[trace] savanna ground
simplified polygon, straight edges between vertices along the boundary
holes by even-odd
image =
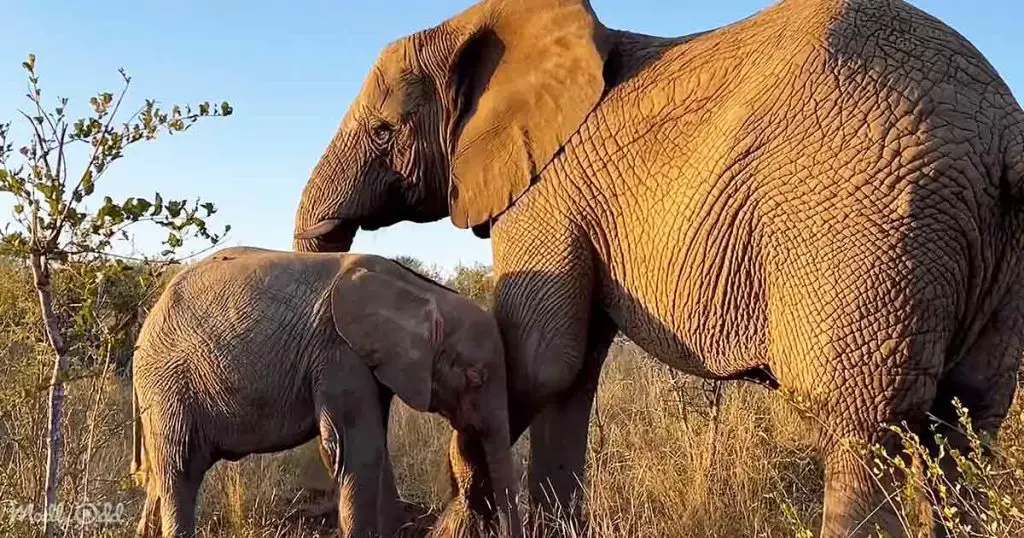
[[[584,506],[597,537],[809,536],[820,522],[823,467],[810,442],[811,424],[788,399],[753,385],[729,384],[720,386],[682,375],[654,361],[627,341],[616,342],[602,376],[592,421],[588,461],[590,476]],[[143,493],[130,478],[131,432],[130,384],[125,374],[135,334],[162,280],[147,269],[136,267],[101,285],[100,300],[91,305],[104,326],[71,331],[73,360],[64,425],[65,469],[59,495],[64,507],[109,504],[112,522],[82,525],[72,519],[65,528],[65,536],[132,536]],[[43,342],[37,304],[25,269],[8,260],[0,264],[0,480],[0,536],[34,536],[40,528],[26,516],[38,514],[45,469],[46,393],[51,351]],[[220,463],[208,474],[200,495],[200,536],[327,536],[336,534],[329,484],[312,443],[288,452],[247,458],[237,463]],[[948,489],[946,498],[931,503],[950,518],[969,510],[981,511],[992,528],[975,536],[1024,536],[1024,427],[1019,398],[1007,421],[993,461],[971,458],[962,462],[972,481],[989,502],[986,510],[964,492]],[[400,491],[424,525],[443,505],[448,493],[444,460],[450,429],[441,418],[412,412],[397,400],[392,415],[390,447]],[[56,291],[63,323],[74,328],[80,286],[73,266],[57,272]],[[484,302],[490,291],[485,268],[461,268],[446,277],[448,284]],[[906,516],[908,527],[916,528],[915,510],[909,507],[916,493],[909,489],[891,500]],[[524,476],[528,436],[516,445],[520,475]],[[917,481],[937,480],[926,461]],[[874,464],[883,474],[901,462]]]

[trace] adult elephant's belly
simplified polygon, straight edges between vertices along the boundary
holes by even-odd
[[[606,310],[624,334],[648,353],[670,366],[689,374],[718,379],[748,379],[770,385],[766,345],[767,321],[763,283],[759,277],[758,258],[754,244],[740,239],[753,237],[742,219],[730,220],[734,229],[707,225],[704,219],[676,217],[679,213],[668,208],[652,208],[660,218],[647,220],[646,226],[628,230],[632,241],[609,241],[619,251],[606,257],[601,299]],[[619,225],[618,230],[626,232],[627,228]]]
[[[614,282],[607,286],[612,290],[604,296],[605,308],[624,335],[648,353],[667,365],[686,373],[712,379],[743,379],[774,386],[775,380],[767,361],[767,350],[762,335],[764,331],[757,323],[761,315],[754,300],[729,313],[723,310],[722,303],[684,304],[670,300],[658,294],[630,288]]]

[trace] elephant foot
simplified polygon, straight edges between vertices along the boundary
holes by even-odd
[[[876,535],[877,529],[894,538],[908,537],[912,534],[898,514],[896,505],[892,497],[898,485],[873,478],[867,466],[854,451],[840,450],[826,458],[825,494],[821,538],[865,538]]]

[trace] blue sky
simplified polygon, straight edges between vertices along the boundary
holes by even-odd
[[[194,0],[171,2],[112,0],[101,3],[72,0],[7,1],[0,18],[0,122],[15,118],[16,110],[27,105],[21,62],[30,51],[36,53],[45,94],[67,96],[82,107],[96,91],[118,89],[118,68],[123,66],[134,79],[127,102],[135,104],[152,97],[168,104],[228,99],[235,107],[234,117],[202,123],[187,133],[136,148],[114,167],[99,190],[118,196],[160,191],[166,197],[202,197],[220,205],[214,225],[232,224],[233,229],[227,243],[289,249],[293,215],[304,182],[382,46],[399,37],[437,23],[471,4],[470,0],[280,1],[216,1]],[[1020,101],[1024,96],[1024,3],[1007,0],[965,2],[958,0],[917,0],[912,2],[945,21],[970,39],[1003,75]],[[660,0],[592,0],[595,9],[606,25],[660,35],[682,35],[739,20],[773,3],[769,0],[698,1]],[[388,255],[407,254],[448,268],[458,263],[490,262],[490,245],[444,220],[427,225],[403,224],[357,237],[354,249]],[[156,234],[141,233],[138,242],[141,248],[156,248]],[[9,204],[1,204],[0,223],[10,218]]]

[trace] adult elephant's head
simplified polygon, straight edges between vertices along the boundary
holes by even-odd
[[[402,221],[429,222],[449,216],[458,228],[473,228],[478,237],[488,237],[490,223],[511,205],[530,185],[537,173],[547,164],[600,100],[605,87],[603,69],[612,34],[597,20],[587,0],[485,0],[437,26],[403,38],[385,47],[307,182],[295,218],[295,249],[301,251],[348,251],[358,229],[372,230]]]

